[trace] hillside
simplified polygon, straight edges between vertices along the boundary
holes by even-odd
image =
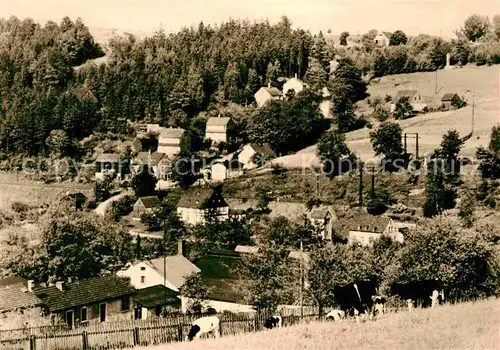
[[[472,98],[471,93],[465,90],[473,90],[475,103],[474,136],[465,143],[462,153],[468,156],[473,156],[477,147],[488,143],[492,127],[500,122],[500,66],[482,67],[470,66],[448,70],[439,70],[437,74],[439,92],[436,98],[438,102],[446,92],[455,92],[469,101],[469,106],[455,111],[429,113],[399,122],[403,128],[403,132],[412,133],[419,133],[420,139],[419,146],[421,154],[432,152],[441,142],[442,135],[451,129],[455,129],[464,136],[470,133],[472,120]],[[432,101],[434,95],[436,72],[426,72],[388,76],[372,81],[368,88],[370,98],[379,97],[383,98],[387,93],[394,97],[398,90],[417,89],[423,96]],[[369,137],[370,130],[366,128],[346,134],[347,145],[363,160],[368,160],[374,157]],[[274,162],[292,168],[296,167],[301,168],[319,165],[319,160],[316,154],[316,146],[311,146],[294,154],[276,159]],[[415,141],[408,138],[408,146],[411,153],[415,151]],[[365,107],[362,102],[361,108]]]
[[[500,345],[500,340],[498,329],[500,322],[500,313],[496,312],[500,306],[500,299],[495,299],[452,305],[447,305],[434,309],[419,309],[411,314],[405,311],[397,314],[385,315],[375,322],[370,321],[357,324],[351,320],[346,320],[336,324],[324,322],[299,325],[255,333],[221,338],[217,340],[210,339],[204,340],[198,340],[191,343],[177,343],[156,347],[140,348],[136,350],[201,349],[432,349],[498,349]]]

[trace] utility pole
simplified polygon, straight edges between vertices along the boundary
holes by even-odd
[[[167,285],[166,287],[167,281],[167,260],[166,241],[166,233],[164,229],[163,241],[164,249],[164,308],[167,304]]]
[[[301,285],[300,292],[300,306],[301,318],[302,320],[304,315],[303,304],[304,284],[304,280],[303,263],[303,243],[301,239],[300,244],[300,281]]]
[[[372,167],[371,170],[371,199],[373,200],[375,197],[375,167]]]
[[[362,162],[360,162],[360,166],[359,181],[359,206],[362,207],[363,205],[363,166],[364,166]]]
[[[474,132],[474,120],[475,114],[474,116],[475,108],[475,104],[474,97],[473,95],[472,110],[472,119],[471,130],[471,134],[475,133]]]

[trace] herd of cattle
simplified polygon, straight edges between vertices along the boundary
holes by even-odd
[[[349,316],[359,320],[357,316],[375,316],[383,313],[386,300],[384,296],[378,295],[379,286],[375,280],[369,279],[353,282],[343,286],[338,286],[333,289],[333,295],[336,302],[339,306],[339,309],[333,310],[326,315],[326,319],[337,321]],[[400,283],[395,283],[390,286],[390,294],[399,296],[402,300],[406,301],[410,311],[419,304],[423,307],[433,307],[444,302],[444,291],[443,284],[436,280],[425,280],[402,284]],[[216,338],[220,333],[220,321],[217,316],[210,316],[200,318],[194,321],[190,330],[186,337],[186,341],[190,341],[198,338],[203,334],[209,333],[213,332]],[[270,316],[264,323],[265,328],[270,329],[282,326],[282,316]]]

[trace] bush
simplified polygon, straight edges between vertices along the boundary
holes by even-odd
[[[488,206],[489,208],[494,209],[496,208],[496,199],[494,197],[490,195],[491,196],[486,197],[484,201],[484,204]]]
[[[15,201],[17,202],[13,202],[11,206],[12,210],[17,213],[25,213],[31,209],[31,208],[28,204],[21,202]]]
[[[390,94],[386,94],[385,97],[385,102],[391,102],[392,100],[392,96]]]

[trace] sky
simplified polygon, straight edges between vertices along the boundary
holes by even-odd
[[[51,20],[58,22],[65,16],[75,19],[80,16],[88,27],[95,28],[111,28],[124,31],[149,33],[162,28],[167,32],[178,31],[181,27],[195,25],[202,21],[206,24],[220,23],[229,19],[269,20],[276,23],[284,15],[289,16],[293,27],[299,27],[316,33],[322,30],[325,34],[329,28],[334,35],[346,30],[352,34],[364,33],[372,28],[391,32],[400,29],[411,35],[422,33],[452,37],[455,29],[460,28],[467,17],[472,14],[489,15],[500,14],[500,0],[155,0],[0,0],[0,16],[6,18],[14,15],[20,18],[30,17],[37,21],[44,22]]]

